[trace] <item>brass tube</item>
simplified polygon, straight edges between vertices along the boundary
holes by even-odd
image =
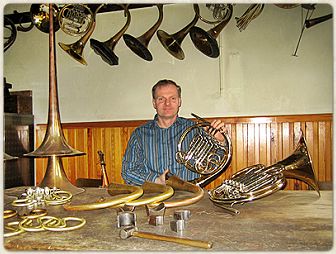
[[[111,183],[107,188],[107,190],[109,194],[114,193],[115,195],[117,194],[121,194],[128,193],[119,197],[100,202],[98,202],[82,204],[75,205],[67,204],[63,206],[65,210],[74,211],[83,211],[99,209],[106,208],[118,205],[119,204],[128,202],[138,198],[143,195],[143,190],[142,188],[138,186],[134,186],[123,184]]]
[[[180,190],[190,192],[196,194],[192,197],[191,197],[183,199],[169,201],[165,201],[163,202],[166,208],[185,206],[193,204],[201,200],[204,194],[204,190],[200,187],[196,185],[181,179],[176,176],[172,176],[167,179],[165,184],[169,185],[175,189],[173,190]]]
[[[144,205],[154,203],[160,203],[160,202],[169,198],[174,195],[174,190],[171,186],[167,185],[164,185],[151,182],[146,182],[141,186],[142,190],[143,188],[144,194],[153,193],[158,193],[160,194],[150,197],[142,197],[138,199],[127,202],[114,206],[114,208],[125,206],[132,206],[132,207]],[[114,195],[114,193],[112,192],[108,192],[112,195]]]

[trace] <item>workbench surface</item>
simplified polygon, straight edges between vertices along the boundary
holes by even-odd
[[[192,205],[183,207],[169,208],[165,210],[164,224],[160,226],[149,225],[145,207],[139,207],[135,209],[138,230],[164,235],[175,236],[212,242],[214,246],[208,251],[234,251],[238,250],[253,251],[323,251],[330,250],[333,245],[333,191],[321,191],[321,197],[314,191],[288,191],[282,190],[264,198],[246,204],[234,206],[241,212],[237,215],[233,215],[226,212],[221,208],[214,205],[209,199],[207,192],[201,201]],[[87,223],[81,228],[73,231],[61,232],[44,231],[40,232],[25,232],[16,236],[7,237],[3,239],[3,249],[8,250],[69,250],[142,251],[185,251],[206,250],[195,247],[191,247],[180,244],[132,237],[124,240],[119,237],[119,230],[117,226],[117,208],[111,208],[89,211],[65,211],[62,205],[56,206],[47,206],[48,215],[59,217],[75,216],[85,218]],[[93,202],[101,197],[112,198],[105,189],[93,188],[86,188],[85,192],[75,195],[72,200],[73,204]],[[173,219],[174,210],[187,209],[191,211],[191,217],[187,222],[185,230],[179,233],[171,230],[170,223]],[[4,190],[4,209],[17,209],[11,206],[11,201],[24,192],[25,186]],[[184,198],[193,194],[177,191],[170,200]],[[4,220],[4,224],[19,219],[15,217]]]

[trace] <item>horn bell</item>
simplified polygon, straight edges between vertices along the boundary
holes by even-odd
[[[141,36],[137,38],[133,37],[132,35],[126,34],[123,35],[123,39],[127,46],[137,55],[143,59],[147,61],[152,61],[153,59],[151,52],[147,48],[150,41],[150,40],[161,24],[163,19],[163,5],[158,3],[157,7],[159,11],[159,17],[156,23],[145,33]]]
[[[119,63],[119,59],[117,55],[113,52],[116,45],[129,26],[131,19],[130,13],[128,9],[128,5],[123,5],[123,7],[125,11],[125,15],[127,18],[126,24],[121,28],[121,30],[108,40],[104,42],[99,41],[95,39],[90,39],[90,46],[94,51],[97,55],[101,56],[101,57],[104,61],[110,65],[118,65]]]
[[[182,42],[191,29],[197,22],[199,18],[199,8],[198,4],[194,4],[193,6],[194,6],[195,15],[193,19],[189,24],[179,31],[173,34],[169,34],[166,32],[162,30],[158,30],[157,32],[157,36],[159,40],[164,47],[169,53],[175,57],[180,60],[183,60],[185,57],[183,50],[181,47]]]
[[[291,178],[300,180],[306,183],[320,195],[319,187],[314,173],[312,161],[308,150],[304,136],[302,135],[298,143],[295,151],[288,157],[281,161],[276,164],[284,167],[283,175],[287,178]]]
[[[220,23],[213,28],[206,32],[206,31],[199,27],[195,26],[190,29],[190,33],[189,33],[192,41],[195,47],[200,51],[207,56],[212,58],[216,58],[218,57],[220,52],[218,44],[216,40],[219,34],[229,22],[232,16],[233,11],[233,7],[231,3],[227,5],[228,7],[227,14]],[[202,20],[204,20],[203,17]]]

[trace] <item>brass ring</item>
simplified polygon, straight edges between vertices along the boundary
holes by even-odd
[[[44,217],[40,217],[37,219],[40,224],[41,224],[44,229],[47,227],[59,227],[63,228],[66,227],[66,224],[63,219],[52,216],[42,216]]]
[[[33,219],[27,218],[23,219],[23,220],[19,222],[19,228],[25,231],[32,232],[37,232],[42,231],[44,230],[41,224],[39,224],[35,226],[33,224]]]
[[[32,205],[34,202],[35,201],[26,202],[30,199],[25,198],[27,199],[19,199],[15,200],[11,203],[12,205],[17,207],[26,206]]]
[[[61,191],[56,191],[53,195],[54,200],[46,200],[46,203],[49,205],[60,205],[66,203],[72,199],[72,195],[70,192],[66,191],[63,191],[59,190]],[[63,197],[62,194],[65,194]]]
[[[50,227],[46,225],[43,225],[43,227],[45,230],[54,231],[69,231],[81,228],[82,227],[86,224],[86,220],[84,218],[72,217],[66,217],[62,219],[61,219],[64,223],[66,226],[66,222],[69,221],[79,221],[80,223],[76,225],[72,226],[58,227],[53,227],[55,226]]]
[[[18,227],[14,228],[10,226],[17,225],[19,225],[19,221],[13,221],[15,222],[10,222],[6,225],[5,226],[4,228],[12,231],[13,232],[5,233],[4,232],[4,237],[8,237],[18,235],[26,231],[24,231],[24,230]]]
[[[15,210],[10,209],[8,210],[4,210],[4,213],[3,218],[5,219],[13,217],[17,215],[17,211]]]

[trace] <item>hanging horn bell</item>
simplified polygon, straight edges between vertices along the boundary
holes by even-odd
[[[207,32],[201,28],[196,26],[192,27],[190,30],[190,36],[194,46],[204,54],[212,58],[215,58],[219,56],[219,48],[218,44],[216,40],[219,34],[229,22],[232,16],[233,8],[232,4],[228,4],[227,7],[227,11],[225,16],[221,22],[213,28],[211,29]]]
[[[163,19],[163,5],[158,3],[157,7],[159,11],[159,17],[156,23],[145,33],[141,36],[137,38],[134,37],[128,34],[123,34],[123,38],[127,46],[137,55],[145,60],[150,61],[152,61],[153,58],[150,52],[147,47],[151,39],[161,24]]]
[[[181,44],[184,39],[189,32],[190,28],[192,28],[197,22],[199,18],[199,8],[198,4],[194,4],[195,17],[194,18],[190,23],[181,30],[171,35],[162,30],[157,30],[157,35],[160,41],[164,47],[169,53],[175,57],[180,60],[183,60],[185,57],[184,53],[181,47]]]
[[[116,33],[113,37],[108,40],[104,42],[100,42],[100,41],[94,39],[90,39],[90,45],[96,54],[100,55],[103,60],[110,65],[118,65],[118,58],[113,51],[116,45],[129,26],[131,19],[130,13],[128,9],[128,5],[122,5],[125,11],[125,15],[127,18],[127,20],[125,24],[118,33]]]

